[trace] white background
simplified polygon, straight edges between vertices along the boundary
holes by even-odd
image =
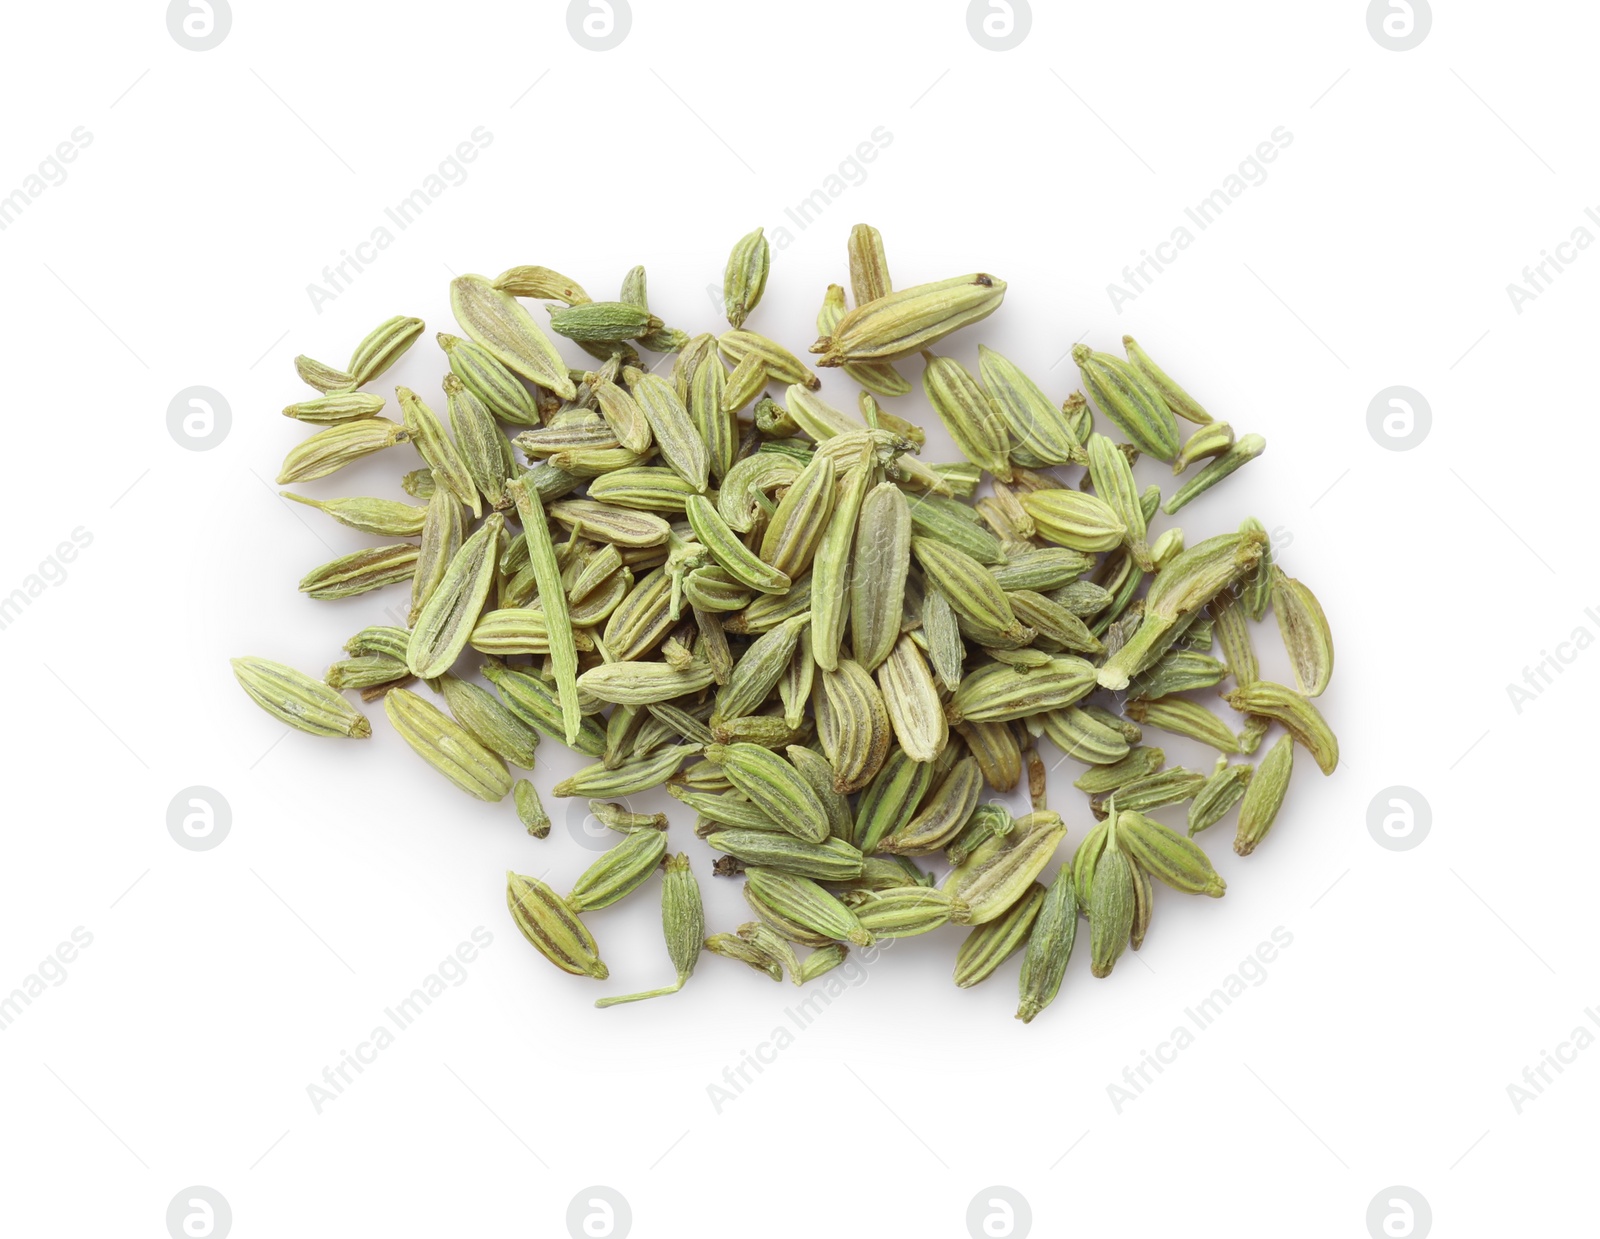
[[[1419,46],[1397,53],[1370,35],[1363,3],[1035,5],[1030,34],[1006,53],[977,44],[961,3],[644,3],[614,51],[581,48],[559,3],[335,4],[235,4],[230,34],[211,51],[180,47],[156,2],[9,9],[0,194],[12,192],[80,125],[93,140],[0,234],[0,314],[11,388],[0,594],[23,587],[80,527],[93,539],[6,628],[8,830],[0,873],[0,992],[10,991],[80,925],[94,941],[0,1036],[8,1233],[164,1235],[168,1202],[192,1184],[227,1198],[236,1235],[566,1234],[568,1202],[594,1184],[627,1198],[636,1235],[966,1234],[972,1198],[998,1184],[1027,1200],[1035,1231],[1367,1236],[1369,1203],[1398,1184],[1428,1201],[1438,1235],[1542,1233],[1582,1208],[1600,1054],[1583,1052],[1518,1112],[1506,1088],[1590,1021],[1598,993],[1583,908],[1595,862],[1590,771],[1596,656],[1585,652],[1519,713],[1506,688],[1579,627],[1598,633],[1589,500],[1597,435],[1591,367],[1600,258],[1584,253],[1519,313],[1506,287],[1583,224],[1600,197],[1591,121],[1595,10],[1579,4],[1441,6]],[[290,362],[301,351],[333,362],[389,314],[425,316],[430,336],[386,379],[436,394],[450,274],[546,263],[607,297],[634,262],[648,265],[652,308],[691,333],[718,327],[707,296],[733,240],[756,225],[790,228],[753,326],[801,349],[854,222],[880,226],[898,285],[986,269],[1011,281],[1003,311],[950,343],[971,364],[981,339],[1025,366],[1058,401],[1077,384],[1066,349],[1135,335],[1217,415],[1270,442],[1264,458],[1180,515],[1192,540],[1258,514],[1331,615],[1340,657],[1324,706],[1347,760],[1326,780],[1303,755],[1275,834],[1246,862],[1230,853],[1231,819],[1205,841],[1231,885],[1219,903],[1161,891],[1146,947],[1097,983],[1080,948],[1056,1005],[1028,1028],[1013,1020],[1016,963],[971,992],[949,984],[956,932],[896,944],[781,1051],[768,1045],[802,992],[709,956],[680,996],[599,1013],[592,998],[667,981],[655,885],[591,920],[613,972],[605,985],[558,975],[519,938],[503,907],[507,867],[568,883],[590,862],[557,800],[548,841],[523,834],[510,808],[467,800],[412,757],[374,710],[374,739],[357,744],[286,733],[238,692],[226,658],[253,652],[317,671],[388,602],[312,603],[293,588],[307,568],[371,540],[277,499],[270,478],[302,430],[277,411],[304,393]],[[306,1091],[480,925],[494,941],[443,996],[319,1115]],[[1116,308],[1106,289],[1281,126],[1293,142],[1144,293]],[[481,126],[493,138],[466,173],[320,312],[306,291]],[[1294,939],[1245,993],[1120,1109],[1108,1092],[1280,926]],[[214,851],[184,850],[167,831],[168,803],[196,784],[227,801],[232,830]],[[1369,802],[1397,784],[1431,806],[1433,830],[1413,851],[1382,848],[1368,831]],[[1368,403],[1393,384],[1425,395],[1432,431],[1410,451],[1391,451],[1369,432]],[[225,396],[232,430],[203,452],[168,433],[168,403],[193,384]],[[785,217],[881,127],[891,140],[804,230]],[[412,455],[400,449],[311,493],[388,493]],[[773,1061],[719,1111],[709,1088],[758,1049]],[[1090,819],[1065,766],[1050,785],[1076,846]],[[735,891],[707,890],[713,929],[744,919]],[[547,741],[536,778],[545,790],[574,764]],[[710,861],[679,811],[673,845]],[[833,371],[825,394],[846,407],[854,394]]]

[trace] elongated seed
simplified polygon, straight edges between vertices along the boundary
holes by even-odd
[[[523,478],[507,485],[521,520],[549,634],[550,652],[563,717],[566,742],[572,746],[579,731],[581,712],[577,687],[577,655],[568,613],[564,589],[542,502],[536,490],[527,486]]]
[[[705,940],[705,922],[700,888],[692,872],[687,855],[681,853],[666,858],[662,889],[662,912],[663,932],[670,960],[676,972],[676,981],[665,988],[630,995],[597,1000],[596,1007],[605,1007],[677,993],[692,974]]]
[[[852,643],[856,659],[870,672],[886,659],[899,638],[906,580],[910,564],[911,514],[903,491],[893,482],[884,482],[865,495],[858,520],[850,582],[850,607]]]
[[[514,298],[479,275],[466,275],[453,280],[451,287],[452,310],[467,336],[475,340],[512,371],[567,400],[575,398],[576,389],[558,352],[533,319]]]
[[[819,365],[836,366],[855,361],[886,361],[920,352],[948,334],[991,315],[1005,298],[1006,282],[983,272],[892,292],[858,306],[845,315],[832,333],[812,346],[812,352],[822,354]]]
[[[491,802],[501,800],[512,789],[512,781],[501,758],[483,745],[459,724],[422,698],[408,690],[397,688],[386,694],[384,701],[386,713],[396,730],[413,750],[447,779],[472,796]]]
[[[1071,422],[1014,363],[990,349],[980,345],[980,373],[985,387],[1023,455],[1032,464],[1082,463],[1085,458],[1084,448],[1075,435]]]
[[[443,675],[436,684],[452,714],[475,739],[507,761],[524,769],[532,769],[540,734],[519,718],[495,695],[477,685],[450,675]]]
[[[813,616],[812,639],[814,656],[818,667],[825,671],[835,670],[838,665],[849,606],[848,585],[852,554],[860,512],[872,473],[864,457],[845,473],[839,497],[815,557],[812,570]]]
[[[609,975],[607,967],[600,959],[595,941],[575,911],[549,887],[537,879],[507,871],[507,902],[513,919],[522,935],[551,962],[565,972],[604,980]]]
[[[963,552],[928,538],[912,538],[912,550],[927,576],[941,591],[957,614],[1008,639],[1021,640],[1024,628],[1016,620],[1009,601],[992,572]]]
[[[407,662],[412,673],[422,678],[433,678],[448,670],[467,644],[480,617],[494,579],[499,538],[505,525],[502,517],[495,513],[458,551],[418,619],[407,646]]]
[[[744,545],[722,519],[713,505],[703,495],[692,495],[686,501],[686,513],[696,536],[720,566],[736,579],[759,592],[771,594],[786,594],[791,584],[789,576],[766,562]]]
[[[832,458],[818,455],[790,487],[772,515],[761,543],[759,558],[778,572],[792,579],[802,575],[810,568],[834,507],[837,492],[835,482],[836,468]]]
[[[1305,696],[1318,697],[1327,687],[1333,671],[1334,653],[1331,631],[1320,604],[1309,589],[1274,566],[1272,570],[1272,606],[1295,677],[1297,689]]]
[[[608,906],[618,901],[638,887],[659,867],[666,852],[667,840],[664,831],[641,831],[629,834],[618,844],[609,849],[580,876],[567,896],[567,903],[578,913]]]
[[[1259,715],[1282,723],[1298,743],[1307,749],[1325,775],[1331,774],[1339,762],[1339,746],[1337,738],[1321,714],[1309,700],[1280,685],[1266,681],[1259,681],[1249,686],[1240,688],[1226,695],[1227,702],[1243,713]]]
[[[986,980],[1012,955],[1025,946],[1046,895],[1046,889],[1037,882],[1032,882],[1021,897],[997,917],[972,928],[957,953],[953,979],[958,987],[967,988]]]
[[[1234,849],[1241,857],[1251,854],[1271,829],[1282,806],[1293,771],[1294,738],[1286,734],[1278,740],[1262,760],[1244,793],[1240,808]]]
[[[707,488],[710,466],[710,452],[705,441],[697,432],[685,404],[671,385],[657,376],[629,370],[624,374],[632,395],[644,414],[663,460],[700,493]]]
[[[601,763],[584,768],[552,788],[552,794],[558,797],[584,797],[625,796],[657,787],[671,776],[686,758],[700,751],[699,745],[678,745],[663,748],[654,752],[625,762],[613,768]]]
[[[761,917],[771,923],[770,914],[775,913],[781,922],[773,926],[783,933],[782,921],[814,936],[808,940],[817,945],[816,938],[848,941],[859,946],[870,946],[873,940],[852,911],[812,879],[753,866],[746,871],[746,898]]]
[[[915,761],[933,761],[945,750],[948,738],[948,723],[932,673],[923,654],[911,636],[901,635],[888,657],[878,669],[877,677],[894,735],[901,748]]]
[[[406,441],[410,437],[407,428],[381,417],[367,417],[362,419],[331,425],[306,439],[287,454],[275,481],[281,485],[317,479],[328,475],[360,458]]]
[[[232,660],[232,667],[240,686],[263,710],[287,725],[314,735],[365,738],[371,735],[370,722],[333,688],[283,664],[257,657],[240,657]]]
[[[299,583],[300,591],[315,599],[330,600],[342,599],[411,579],[415,571],[419,552],[417,547],[409,544],[370,548],[339,557],[310,571]]]
[[[767,281],[770,263],[770,250],[762,228],[758,228],[736,243],[729,257],[724,276],[724,304],[727,320],[734,329],[740,328],[750,313],[760,301]]]
[[[789,833],[806,842],[819,843],[828,836],[828,818],[826,810],[806,779],[780,755],[752,744],[709,745],[704,752],[707,759],[721,765],[733,785]]]
[[[1019,1004],[1016,1017],[1028,1024],[1057,997],[1075,941],[1079,911],[1072,864],[1063,864],[1048,888],[1030,930],[1019,980]]]
[[[819,673],[813,695],[820,739],[835,771],[835,790],[847,795],[866,785],[878,771],[888,754],[892,732],[889,712],[880,688],[857,661],[842,658],[833,670]]]

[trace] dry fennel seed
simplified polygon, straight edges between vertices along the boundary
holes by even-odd
[[[551,822],[529,778],[541,736],[558,739],[593,761],[551,792],[581,798],[618,839],[565,893],[511,872],[506,899],[520,932],[561,970],[604,980],[608,973],[585,917],[661,877],[663,928],[674,981],[658,989],[599,1000],[602,1007],[678,992],[704,949],[801,985],[839,965],[851,946],[963,926],[955,983],[972,987],[1021,952],[1018,1019],[1031,1022],[1059,993],[1081,916],[1088,920],[1092,974],[1104,977],[1150,928],[1154,885],[1220,898],[1226,884],[1193,838],[1237,809],[1237,853],[1261,845],[1286,799],[1297,745],[1331,774],[1339,744],[1318,706],[1335,664],[1331,631],[1318,598],[1276,565],[1260,521],[1205,539],[1153,528],[1262,454],[1266,441],[1216,420],[1129,336],[1124,357],[1074,346],[1083,387],[1058,404],[1015,363],[979,343],[977,371],[931,346],[999,309],[1007,284],[984,272],[896,288],[878,230],[858,224],[847,244],[849,287],[829,285],[810,352],[863,388],[856,411],[832,406],[801,356],[751,323],[769,279],[771,252],[761,229],[739,239],[726,264],[723,297],[729,331],[691,336],[651,314],[643,267],[630,270],[615,301],[595,301],[574,280],[540,265],[454,279],[450,299],[462,336],[443,333],[445,419],[409,388],[396,388],[397,421],[370,386],[423,335],[420,318],[391,317],[358,343],[344,369],[301,356],[295,369],[315,393],[283,411],[316,429],[286,456],[278,481],[301,484],[409,441],[422,461],[401,480],[417,506],[384,498],[286,496],[386,542],[310,570],[300,589],[327,600],[409,584],[408,625],[363,628],[321,681],[265,658],[234,659],[239,684],[275,720],[315,735],[367,738],[371,724],[342,691],[376,701],[414,752],[471,797],[512,802],[530,835],[548,837]],[[722,854],[712,873],[741,876],[754,921],[707,938],[699,885],[685,853],[669,854],[667,816],[638,814],[611,800],[664,786],[695,818],[692,832]],[[1086,835],[1057,862],[1073,823],[1047,807],[1041,737],[1082,766]],[[908,393],[919,356],[924,394],[965,461],[924,462],[922,428],[879,403]],[[1295,686],[1262,680],[1253,631],[1272,610]],[[1211,774],[1168,766],[1158,733],[1180,734],[1220,753]],[[1176,489],[1138,488],[1132,467],[1142,454],[1172,465]],[[1034,811],[1018,819],[984,792],[1012,792],[1026,770]],[[571,369],[545,328],[589,354],[588,368]],[[1185,805],[1186,833],[1146,814]],[[1250,761],[1276,722],[1283,732],[1257,766]]]

